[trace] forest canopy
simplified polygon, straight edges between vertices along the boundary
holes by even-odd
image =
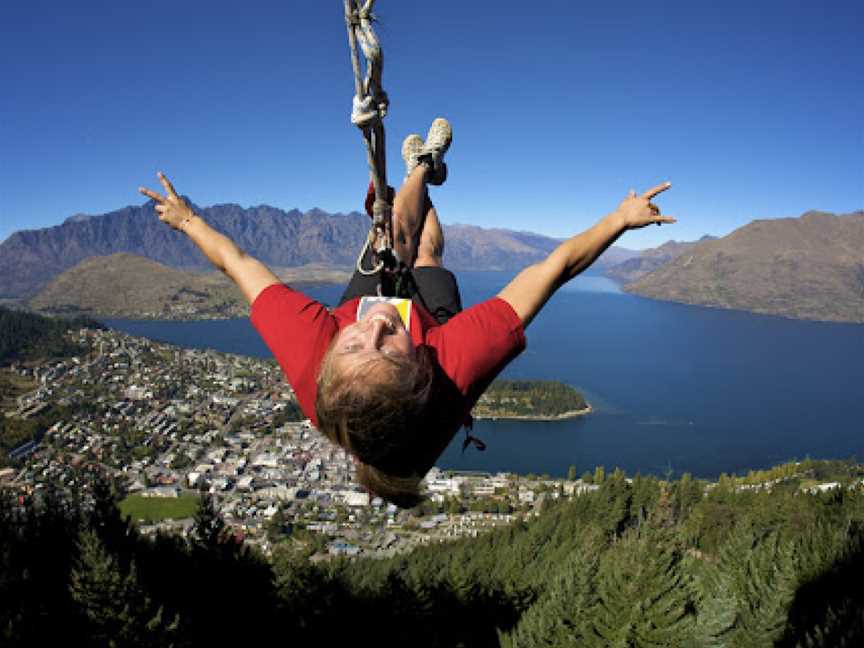
[[[122,519],[116,504],[121,494],[99,475],[83,475],[75,491],[63,493],[53,486],[28,496],[0,492],[0,587],[8,604],[0,607],[0,636],[8,646],[44,645],[59,632],[80,639],[82,645],[206,646],[282,636],[292,644],[406,646],[604,646],[830,647],[863,645],[864,629],[864,496],[861,466],[853,462],[820,462],[807,460],[763,472],[773,483],[755,487],[756,474],[709,483],[686,475],[672,481],[614,471],[576,496],[554,498],[539,516],[469,538],[420,547],[410,553],[389,558],[312,560],[317,544],[293,537],[277,545],[269,558],[243,547],[204,495],[188,538],[160,533],[152,538],[142,536],[131,521]],[[818,474],[833,478],[838,484],[825,492],[807,486]]]
[[[15,361],[24,361],[73,355],[81,349],[65,337],[67,331],[80,328],[104,328],[101,324],[88,318],[78,317],[73,319],[51,318],[31,313],[0,307],[0,365],[8,364]]]

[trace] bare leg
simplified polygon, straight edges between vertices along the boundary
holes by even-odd
[[[435,207],[427,197],[425,205],[426,212],[417,250],[417,256],[413,267],[443,267],[442,259],[444,251],[444,236]]]
[[[420,163],[406,180],[395,196],[392,215],[392,220],[395,250],[400,260],[408,266],[412,267],[417,256],[420,233],[423,228],[424,218],[426,214],[427,204],[431,207],[426,188],[426,178],[430,170],[426,166]]]

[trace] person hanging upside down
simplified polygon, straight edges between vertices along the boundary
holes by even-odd
[[[450,124],[442,118],[434,120],[426,139],[412,133],[402,145],[407,177],[394,199],[392,212],[394,249],[407,269],[396,282],[391,274],[370,277],[355,271],[337,307],[333,310],[284,284],[263,263],[240,250],[229,238],[211,228],[177,193],[162,172],[157,175],[167,194],[163,196],[144,187],[138,190],[155,201],[160,220],[190,237],[208,259],[235,282],[251,305],[251,321],[279,363],[302,409],[315,426],[329,439],[353,455],[358,482],[377,495],[406,509],[421,502],[420,482],[460,428],[470,422],[470,410],[491,382],[526,346],[524,330],[559,288],[586,269],[625,231],[653,224],[675,223],[675,219],[663,216],[651,200],[671,186],[667,181],[639,195],[631,191],[616,209],[589,229],[561,243],[547,258],[522,270],[498,295],[463,311],[456,278],[443,265],[444,235],[426,186],[444,183],[448,171],[443,159],[452,139]],[[369,257],[363,267],[373,266]]]

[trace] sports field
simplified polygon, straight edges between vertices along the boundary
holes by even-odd
[[[156,522],[165,519],[174,519],[192,517],[196,514],[199,501],[199,496],[192,494],[182,494],[179,498],[143,497],[139,495],[132,495],[120,502],[119,506],[121,513],[124,517],[131,516],[134,521]]]

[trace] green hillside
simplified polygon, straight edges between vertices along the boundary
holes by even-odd
[[[63,319],[46,317],[26,312],[11,310],[0,306],[0,365],[12,362],[72,355],[79,351],[78,347],[64,336],[67,331],[83,327],[102,328],[100,324],[86,318]]]

